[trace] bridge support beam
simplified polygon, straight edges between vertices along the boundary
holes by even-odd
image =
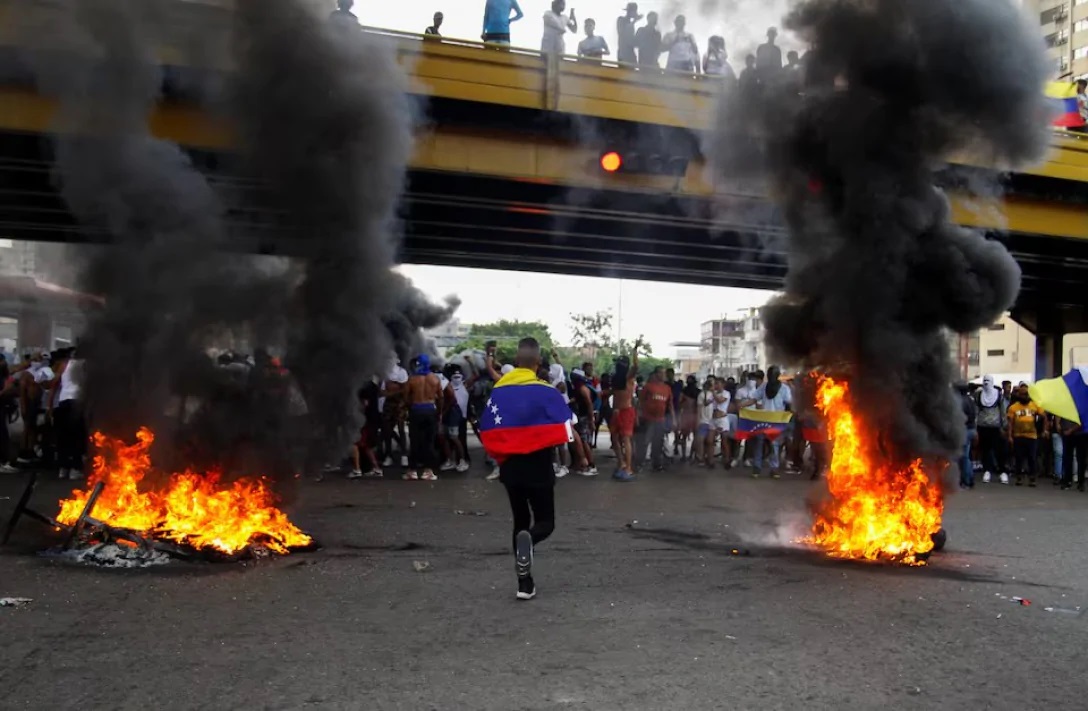
[[[1040,332],[1036,334],[1036,341],[1035,380],[1061,376],[1063,365],[1063,349],[1064,333],[1057,331]]]

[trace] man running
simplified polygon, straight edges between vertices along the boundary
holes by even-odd
[[[641,345],[641,340],[637,340],[634,346],[631,358],[622,355],[616,362],[616,371],[612,380],[612,388],[614,413],[610,429],[615,440],[618,460],[618,468],[613,477],[618,481],[625,482],[633,481],[633,438],[636,421],[634,405],[635,383],[638,371],[638,350]]]
[[[485,449],[500,465],[500,480],[507,491],[513,518],[513,538],[518,585],[517,600],[528,600],[535,597],[536,591],[532,574],[533,548],[554,532],[554,492],[555,478],[552,464],[553,448],[571,442],[570,411],[566,398],[546,382],[538,379],[537,372],[541,364],[540,345],[535,339],[526,338],[519,341],[515,368],[497,382],[480,418],[481,438]]]
[[[439,415],[438,402],[442,392],[441,382],[436,375],[431,372],[429,355],[423,354],[416,359],[415,373],[407,380],[406,395],[408,405],[410,468],[404,475],[404,480],[414,480],[437,481],[433,468],[436,463],[435,446],[438,430]],[[417,473],[420,467],[424,467],[422,474]]]

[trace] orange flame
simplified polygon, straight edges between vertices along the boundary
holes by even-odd
[[[817,407],[825,416],[833,449],[827,479],[830,497],[815,514],[810,541],[823,549],[832,557],[890,561],[913,565],[925,565],[924,557],[933,547],[932,535],[940,529],[943,510],[943,496],[939,483],[930,479],[919,458],[902,469],[883,463],[877,450],[878,433],[855,415],[850,406],[848,385],[820,375],[816,398]]]
[[[170,475],[164,486],[141,492],[141,484],[151,471],[150,448],[155,436],[148,428],[140,428],[135,445],[96,432],[93,439],[97,451],[87,489],[74,491],[71,498],[61,501],[58,522],[73,524],[84,508],[95,484],[101,480],[106,483],[91,516],[112,526],[131,529],[151,536],[181,543],[197,548],[210,548],[229,554],[238,552],[255,540],[278,553],[288,553],[290,548],[309,545],[313,540],[301,531],[274,504],[276,499],[264,479],[240,479],[229,484],[222,483],[221,472],[196,473],[189,471]]]

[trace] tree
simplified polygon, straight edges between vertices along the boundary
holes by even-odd
[[[542,322],[533,322],[509,321],[504,319],[493,323],[472,324],[468,339],[456,346],[451,352],[456,353],[469,349],[485,350],[486,341],[493,340],[497,341],[496,358],[498,363],[513,363],[516,354],[517,344],[520,339],[528,337],[535,338],[540,344],[543,352],[547,355],[555,346],[554,340],[547,325]]]
[[[571,314],[572,343],[577,347],[583,348],[592,347],[600,349],[612,349],[613,345],[612,332],[612,311],[605,310],[590,314]]]

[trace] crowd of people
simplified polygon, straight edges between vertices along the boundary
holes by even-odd
[[[0,431],[0,473],[16,473],[22,468],[57,467],[61,479],[83,479],[88,439],[83,407],[81,380],[82,363],[73,347],[45,353],[37,351],[9,364],[6,356],[0,354]],[[21,432],[17,442],[12,442],[9,427],[21,421]]]
[[[651,11],[643,17],[636,2],[628,2],[624,11],[616,20],[617,38],[616,61],[645,71],[665,69],[691,75],[703,75],[746,84],[756,84],[769,80],[776,72],[800,70],[804,59],[794,50],[784,54],[777,43],[777,29],[772,27],[767,32],[767,41],[745,57],[745,67],[737,72],[730,61],[724,37],[717,35],[709,36],[705,53],[700,54],[699,43],[687,27],[687,19],[683,14],[672,17],[672,29],[662,32],[659,14]],[[579,24],[575,9],[568,10],[566,0],[554,0],[542,19],[541,52],[547,55],[568,55],[566,34],[578,34]],[[517,0],[486,0],[481,37],[485,43],[501,46],[511,45],[511,24],[526,17]],[[587,17],[580,26],[585,37],[577,43],[576,55],[584,61],[600,61],[612,55],[607,39],[597,33],[597,19]],[[330,22],[338,27],[358,28],[358,19],[352,11],[354,0],[337,0],[337,9],[331,13]],[[432,25],[425,28],[424,36],[442,38],[441,30],[445,17],[444,12],[435,12]]]
[[[1069,421],[1048,413],[1032,400],[1028,385],[1022,382],[1017,386],[1006,380],[997,387],[992,376],[986,375],[979,386],[961,384],[957,386],[962,399],[965,422],[964,450],[959,463],[961,488],[970,489],[975,487],[975,475],[980,472],[984,484],[994,483],[1036,486],[1039,476],[1051,477],[1054,485],[1066,490],[1076,484],[1078,491],[1085,491],[1085,474],[1088,467],[1088,437],[1080,423]]]
[[[800,471],[805,461],[799,428],[789,427],[779,437],[759,434],[738,442],[739,413],[745,408],[781,412],[793,409],[793,392],[776,367],[747,374],[739,384],[735,378],[708,377],[700,384],[694,374],[678,379],[674,370],[657,367],[645,378],[639,374],[639,342],[632,353],[616,357],[612,371],[597,375],[592,361],[568,370],[554,351],[542,361],[537,377],[560,392],[570,408],[570,442],[554,450],[553,473],[557,479],[572,474],[598,476],[599,434],[606,425],[616,466],[611,476],[618,481],[632,481],[645,466],[659,472],[673,463],[690,462],[707,467],[734,468],[744,463],[755,477],[767,473],[777,479],[783,470]],[[435,481],[441,472],[467,472],[471,465],[469,432],[479,435],[479,420],[494,385],[515,367],[513,363],[501,364],[496,360],[496,343],[490,342],[476,363],[461,355],[440,367],[422,354],[406,365],[394,364],[382,380],[369,383],[358,391],[360,413],[365,423],[351,451],[350,478],[381,478],[389,468],[400,465],[403,479]],[[500,470],[495,461],[487,457],[488,480],[498,479]],[[825,463],[826,455],[815,462],[816,472]]]

